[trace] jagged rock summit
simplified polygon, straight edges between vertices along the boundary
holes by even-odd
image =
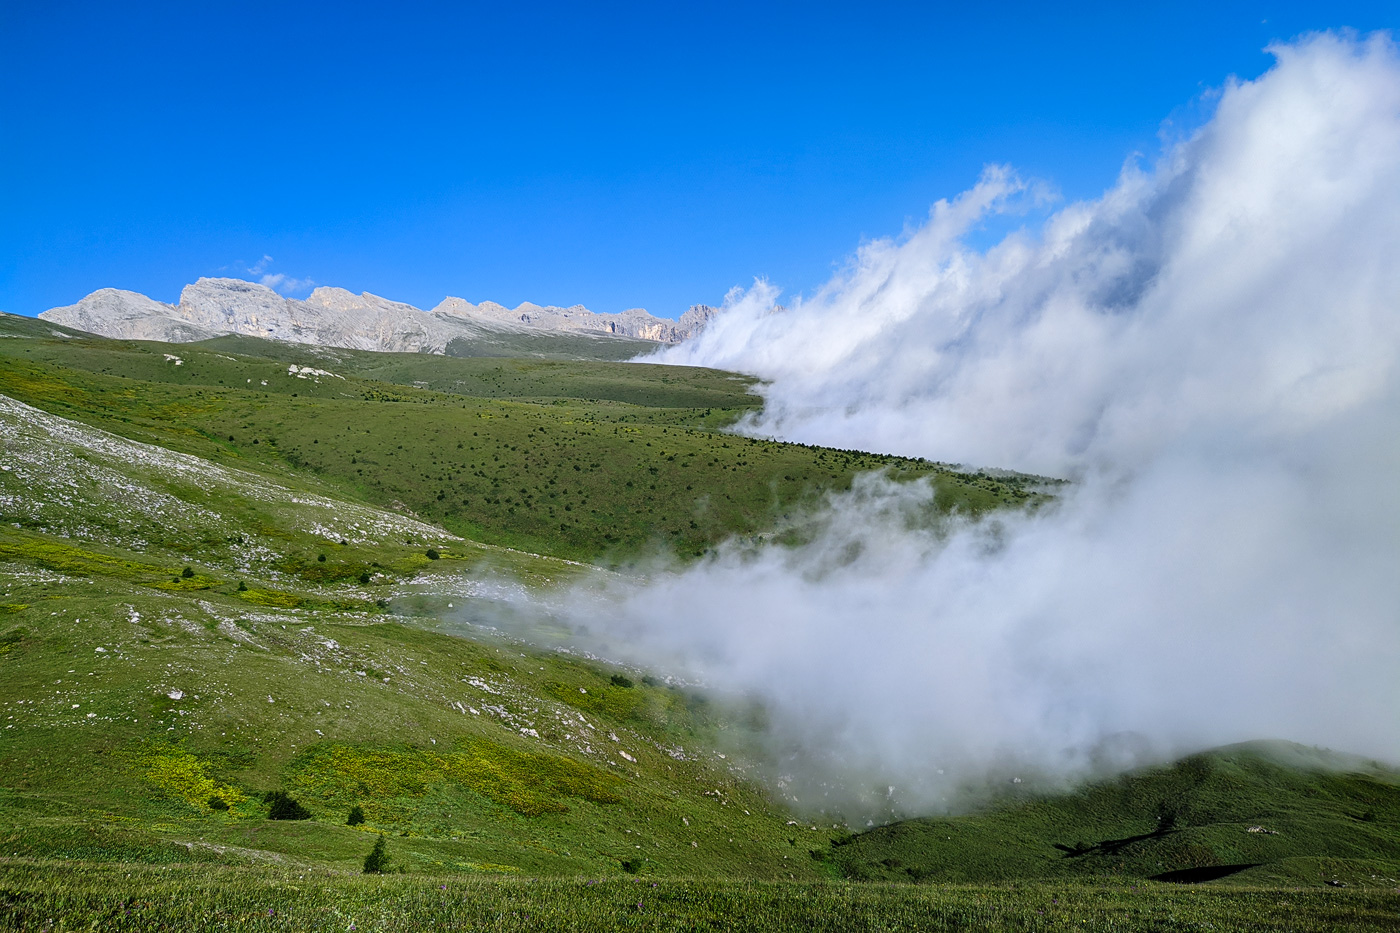
[[[564,308],[526,303],[512,310],[490,301],[475,304],[450,296],[429,312],[367,293],[357,295],[341,288],[318,287],[304,300],[285,298],[267,286],[232,278],[202,278],[183,289],[178,304],[165,304],[138,293],[109,288],[93,292],[74,305],[51,309],[38,315],[42,320],[111,338],[189,342],[231,333],[322,346],[381,351],[445,353],[450,342],[506,332],[571,333],[604,338],[619,337],[665,344],[677,343],[697,334],[717,311],[713,308],[697,304],[676,321],[656,317],[638,308],[617,314],[595,313],[580,305]]]

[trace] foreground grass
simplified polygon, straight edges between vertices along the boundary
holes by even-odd
[[[22,930],[425,930],[833,930],[1026,930],[1324,930],[1375,931],[1400,929],[1400,896],[1394,889],[1296,890],[1277,888],[1223,889],[1161,885],[1096,885],[916,886],[692,880],[556,880],[342,875],[290,868],[133,865],[49,862],[0,859],[0,928]]]

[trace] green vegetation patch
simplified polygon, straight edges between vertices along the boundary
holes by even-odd
[[[14,626],[0,634],[0,656],[4,656],[14,650],[29,637],[29,630],[23,626]]]
[[[303,597],[293,593],[279,590],[256,588],[249,588],[237,591],[237,597],[250,603],[261,606],[292,609],[301,607],[305,601]]]
[[[640,718],[647,698],[643,691],[611,685],[592,684],[588,686],[552,681],[542,685],[545,692],[564,703],[595,715],[605,716],[617,721],[625,721]]]
[[[0,528],[0,558],[30,562],[54,571],[86,576],[99,575],[123,578],[156,588],[180,591],[206,589],[217,584],[216,580],[197,574],[182,578],[180,567],[166,567],[101,553],[90,549],[54,540],[34,532],[10,528]],[[27,607],[17,605],[6,610],[17,613]]]
[[[618,802],[621,779],[597,767],[561,756],[534,753],[478,738],[463,740],[453,752],[440,752],[410,748],[337,744],[321,744],[297,757],[289,771],[290,781],[305,797],[337,810],[360,804],[371,813],[398,798],[422,797],[444,784],[464,788],[526,817],[569,811],[562,798],[573,797],[604,804]]]
[[[248,796],[232,785],[217,780],[210,773],[212,766],[210,762],[181,747],[171,745],[146,747],[132,755],[133,764],[143,778],[168,798],[182,801],[193,809],[205,813],[230,810],[248,800]]]

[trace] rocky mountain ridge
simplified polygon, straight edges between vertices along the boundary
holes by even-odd
[[[489,301],[476,304],[450,296],[429,311],[367,293],[358,294],[334,287],[318,287],[304,300],[286,298],[264,285],[232,278],[202,278],[183,289],[178,304],[165,304],[135,292],[106,288],[93,292],[74,305],[51,309],[38,315],[43,320],[111,338],[190,342],[227,334],[237,334],[298,343],[376,351],[445,353],[449,343],[504,332],[574,334],[604,338],[617,337],[663,344],[677,343],[697,334],[717,311],[709,306],[695,305],[675,321],[656,317],[639,308],[615,314],[593,312],[580,305],[565,308],[524,303],[513,310]]]

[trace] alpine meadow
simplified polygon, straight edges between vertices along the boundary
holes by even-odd
[[[1161,130],[1157,157],[1130,156],[1107,191],[1072,200],[1000,163],[896,237],[869,239],[823,284],[794,295],[761,278],[680,316],[446,299],[431,308],[270,273],[271,259],[198,278],[172,303],[108,286],[0,322],[0,930],[1400,931],[1400,51],[1388,33],[1336,30],[1276,41],[1256,78],[1230,78]]]

